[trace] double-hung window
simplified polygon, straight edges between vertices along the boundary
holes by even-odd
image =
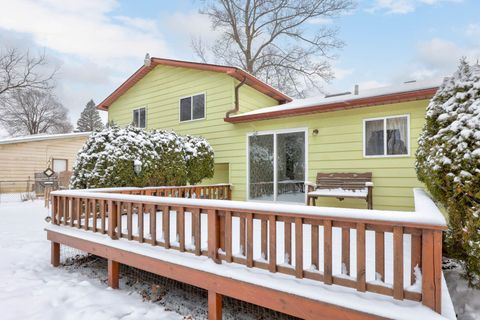
[[[192,95],[194,96],[185,97],[180,99],[180,122],[195,120],[200,119],[205,119],[205,94]]]
[[[364,119],[364,156],[367,157],[390,156],[405,156],[409,155],[409,115],[403,115],[401,116],[397,116],[369,119]]]
[[[133,110],[133,125],[140,128],[146,128],[146,108],[139,108]]]

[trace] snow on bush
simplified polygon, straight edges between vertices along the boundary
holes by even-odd
[[[90,188],[136,186],[136,187],[196,184],[205,178],[211,178],[213,174],[214,155],[213,150],[204,138],[178,135],[174,132],[158,130],[148,131],[133,127],[121,128],[114,126],[98,132],[94,132],[86,142],[80,151],[74,165],[71,183],[71,187],[76,189],[83,188]],[[135,166],[140,167],[140,173],[135,173]]]
[[[480,136],[480,65],[470,65],[463,59],[458,69],[452,77],[446,78],[431,101],[427,109],[426,124],[419,139],[419,146],[416,154],[417,160],[416,167],[418,178],[425,183],[432,195],[445,206],[449,215],[449,229],[447,233],[447,248],[451,256],[455,257],[464,262],[466,276],[471,286],[480,287]]]

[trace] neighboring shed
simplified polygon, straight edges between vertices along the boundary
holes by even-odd
[[[78,152],[91,132],[82,132],[80,133],[54,134],[43,134],[12,138],[0,140],[0,193],[24,191],[28,182],[33,183],[35,173],[43,172],[49,167],[57,172],[68,170],[72,170],[72,166],[77,156]]]

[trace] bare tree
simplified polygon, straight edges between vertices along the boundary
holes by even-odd
[[[45,54],[43,53],[35,57],[32,57],[29,52],[21,53],[16,48],[2,48],[0,51],[0,98],[5,98],[4,95],[14,90],[31,88],[29,89],[38,89],[40,90],[52,88],[52,81],[57,71],[57,68],[50,72],[46,73],[44,69],[48,64]]]
[[[23,90],[17,89],[9,93],[9,99],[5,99],[0,106],[0,123],[12,136],[27,134],[52,133],[63,133],[70,132],[74,129],[68,118],[68,111],[55,97],[50,90],[24,89]]]
[[[343,43],[337,38],[338,30],[318,22],[338,16],[353,8],[353,0],[205,0],[205,8],[200,12],[209,16],[214,30],[219,30],[221,34],[220,38],[211,46],[206,46],[201,38],[193,39],[192,45],[196,53],[203,61],[208,62],[212,55],[214,61],[218,63],[238,66],[272,85],[289,94],[297,96],[304,96],[306,90],[314,88],[320,89],[319,80],[328,80],[334,77],[328,60],[334,57],[329,53],[334,49],[342,47]],[[309,28],[305,27],[308,22]]]

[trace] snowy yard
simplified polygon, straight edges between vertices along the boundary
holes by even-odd
[[[162,307],[152,303],[142,302],[142,297],[136,293],[130,293],[124,290],[112,290],[96,279],[90,279],[86,276],[60,268],[55,270],[50,264],[50,244],[43,229],[47,223],[43,220],[47,214],[47,210],[43,208],[43,200],[37,200],[33,202],[22,202],[1,203],[0,208],[0,254],[1,258],[0,267],[0,302],[1,318],[5,320],[16,319],[150,319],[182,319],[183,317],[175,313],[167,311]]]

